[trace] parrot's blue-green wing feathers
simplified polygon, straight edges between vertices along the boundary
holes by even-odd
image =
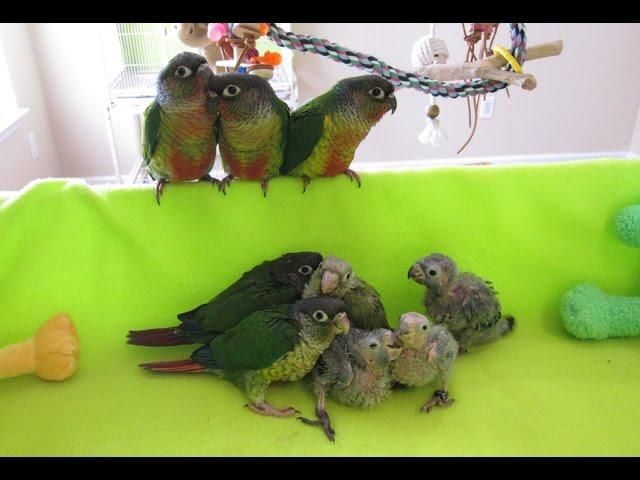
[[[280,170],[282,174],[287,174],[298,166],[308,158],[322,136],[323,132],[325,115],[320,96],[304,105],[292,113],[290,118],[284,160]]]
[[[276,108],[279,116],[282,122],[282,126],[283,132],[282,136],[281,145],[282,151],[285,151],[288,137],[288,133],[291,113],[289,107],[287,103],[278,98],[277,97]]]
[[[205,347],[210,353],[196,351],[192,356],[193,360],[204,365],[209,368],[230,371],[259,370],[268,367],[294,349],[299,340],[298,329],[289,318],[290,305],[285,305],[257,312],[247,317],[234,327],[215,338]]]
[[[477,277],[472,281],[468,281],[455,286],[451,289],[451,293],[456,299],[456,304],[460,305],[460,311],[468,321],[470,326],[477,331],[489,328],[496,324],[501,318],[500,306],[491,287]]]
[[[142,153],[146,165],[148,165],[152,157],[157,145],[160,129],[161,110],[158,104],[154,99],[144,111],[142,147]]]

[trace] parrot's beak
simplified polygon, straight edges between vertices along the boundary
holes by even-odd
[[[397,336],[404,345],[413,345],[414,335],[412,331],[404,331],[400,329]]]
[[[321,290],[323,294],[328,294],[332,292],[337,288],[339,280],[339,276],[335,273],[327,270],[323,274],[321,282]]]
[[[397,100],[394,93],[392,93],[387,96],[386,101],[388,104],[391,110],[392,116],[395,111],[396,111],[397,107]]]
[[[346,314],[346,313],[342,312],[335,316],[333,324],[337,334],[341,333],[346,334],[350,331],[350,323]]]
[[[425,277],[424,273],[417,262],[410,269],[408,273],[408,279],[414,280],[416,282],[422,284],[424,284]]]
[[[197,70],[197,74],[203,76],[213,73],[207,63],[204,63],[200,65],[199,66]]]
[[[389,358],[393,361],[397,359],[401,355],[402,351],[402,345],[399,341],[395,340],[394,342],[388,345],[387,344],[387,348],[389,353]]]

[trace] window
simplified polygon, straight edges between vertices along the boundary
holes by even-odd
[[[11,80],[8,66],[2,44],[0,42],[0,129],[6,128],[7,124],[13,122],[16,118],[18,111],[17,101]]]

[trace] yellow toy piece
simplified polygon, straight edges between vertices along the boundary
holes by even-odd
[[[497,45],[492,48],[493,53],[502,56],[513,69],[517,73],[522,73],[523,71],[522,67],[518,62],[512,55],[508,49],[502,46]]]
[[[77,369],[79,350],[79,341],[77,331],[70,317],[64,314],[60,314],[53,317],[37,330],[33,338],[0,349],[0,379],[13,377],[32,373],[42,379],[57,381],[65,380],[73,375]]]

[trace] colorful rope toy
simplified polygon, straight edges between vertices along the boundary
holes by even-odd
[[[380,75],[392,82],[398,88],[408,87],[416,89],[424,93],[451,98],[465,97],[486,94],[505,88],[507,84],[496,80],[480,79],[464,82],[443,82],[392,67],[376,57],[349,49],[324,39],[287,32],[272,22],[269,26],[268,36],[277,45],[294,50],[322,55],[338,62],[364,70],[370,73]],[[525,62],[526,42],[525,24],[521,23],[513,23],[509,24],[511,34],[511,54],[521,66]],[[512,69],[511,65],[506,65],[506,70]]]

